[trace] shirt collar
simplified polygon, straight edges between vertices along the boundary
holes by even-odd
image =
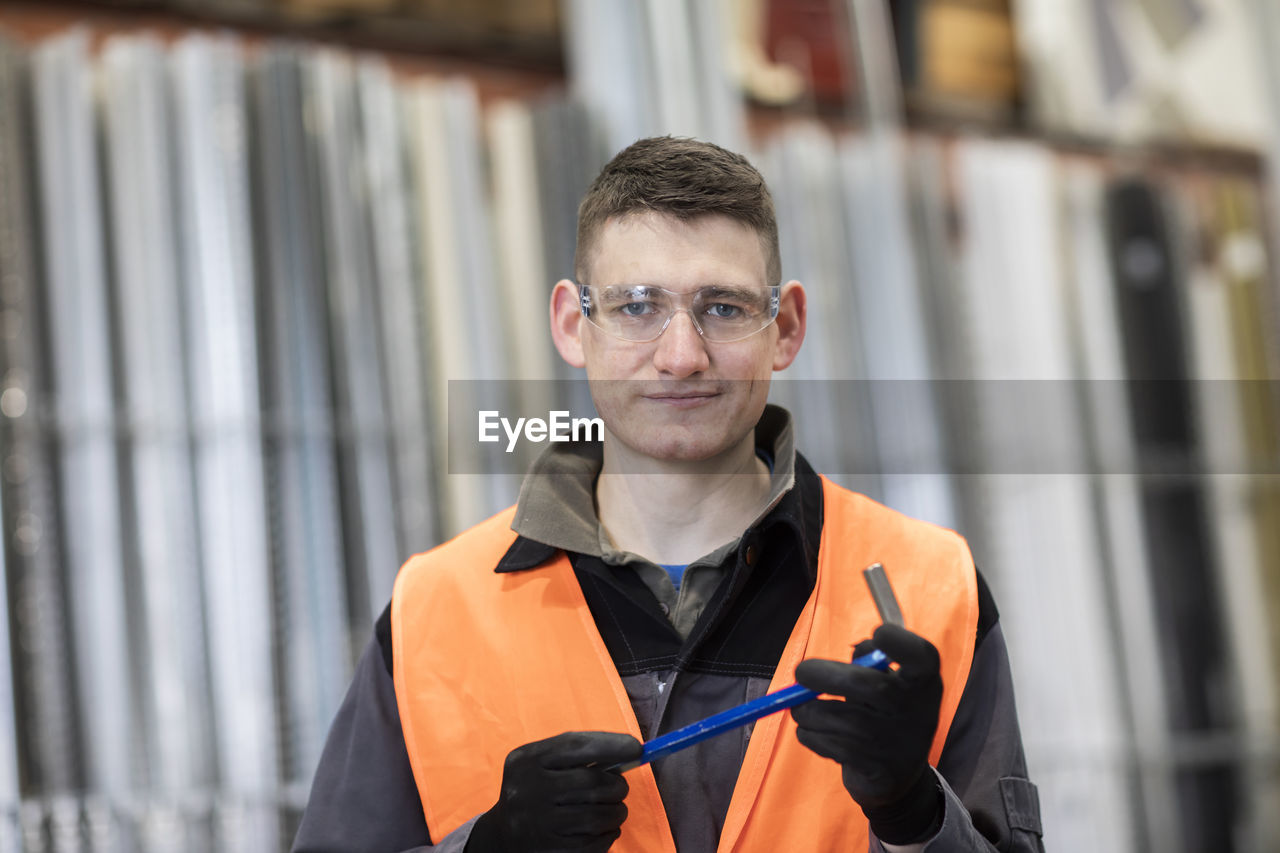
[[[607,539],[602,537],[594,500],[594,484],[602,464],[602,447],[599,443],[565,442],[552,444],[536,459],[522,485],[512,529],[520,535],[496,568],[500,572],[530,569],[542,564],[560,550],[608,559],[610,563],[624,562],[631,556],[621,552],[607,552]],[[779,520],[791,526],[810,551],[804,520],[805,501],[795,492],[797,465],[792,418],[784,408],[768,404],[755,429],[756,448],[764,449],[773,459],[768,503],[747,529],[770,526]],[[800,458],[799,469],[810,475],[813,470]],[[805,561],[816,567],[816,539],[813,548],[814,560]]]

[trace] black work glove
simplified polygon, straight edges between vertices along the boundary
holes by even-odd
[[[465,849],[470,853],[539,853],[543,851],[606,851],[621,834],[620,828],[628,813],[623,801],[630,787],[620,773],[603,770],[607,766],[641,757],[642,744],[628,734],[601,732],[570,732],[515,748],[505,760],[499,801],[476,821]]]
[[[927,840],[939,829],[943,813],[942,793],[928,764],[928,756],[938,723],[943,687],[940,675],[940,659],[936,648],[927,640],[897,625],[880,625],[870,641],[859,644],[854,657],[877,648],[900,666],[896,671],[881,671],[841,662],[815,659],[803,661],[796,669],[796,680],[808,688],[845,699],[818,699],[792,709],[799,741],[811,750],[842,765],[844,786],[862,809],[878,839],[891,844],[909,844]]]

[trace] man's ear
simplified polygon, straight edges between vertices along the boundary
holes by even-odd
[[[577,368],[585,367],[585,356],[581,338],[582,325],[585,320],[581,312],[578,285],[564,278],[556,283],[551,295],[550,304],[550,324],[553,341],[563,360],[571,366]]]
[[[792,280],[783,286],[780,296],[780,308],[776,320],[778,331],[772,370],[779,371],[789,366],[797,356],[805,336],[807,317],[807,298],[803,287],[798,281]]]

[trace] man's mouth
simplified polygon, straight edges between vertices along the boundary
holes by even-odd
[[[656,391],[642,395],[645,399],[678,407],[685,407],[698,405],[719,396],[720,392],[712,389],[686,390],[672,390]]]

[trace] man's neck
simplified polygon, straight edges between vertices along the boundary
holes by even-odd
[[[686,564],[737,538],[762,510],[770,492],[769,468],[755,454],[754,437],[751,433],[739,445],[708,461],[674,463],[637,457],[606,438],[603,463],[595,494],[600,521],[617,549],[637,554],[659,564]]]

